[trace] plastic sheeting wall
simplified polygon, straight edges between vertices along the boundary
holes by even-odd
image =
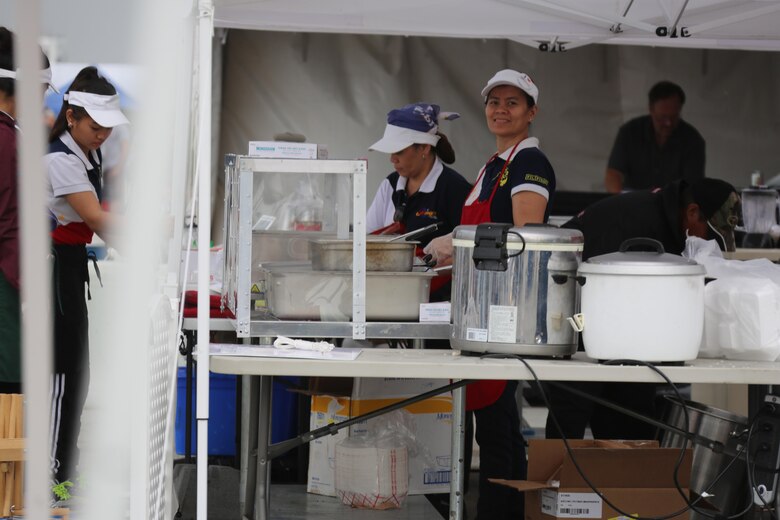
[[[246,153],[248,140],[269,140],[277,133],[289,131],[305,134],[307,141],[328,144],[330,158],[369,157],[368,191],[370,199],[381,181],[392,169],[387,155],[366,150],[382,134],[388,110],[414,101],[437,102],[445,110],[461,112],[461,119],[441,125],[456,149],[456,169],[473,182],[481,165],[495,152],[495,140],[486,127],[480,90],[495,71],[509,67],[530,73],[540,88],[540,111],[532,131],[555,167],[560,190],[603,191],[603,176],[611,146],[619,126],[630,118],[647,113],[647,91],[655,82],[665,78],[682,85],[688,98],[682,117],[697,127],[707,141],[707,176],[722,178],[739,186],[747,184],[751,170],[760,169],[767,179],[780,171],[780,154],[776,151],[780,134],[780,52],[724,51],[591,45],[563,53],[545,53],[507,40],[478,40],[442,38],[293,33],[230,30],[225,44],[220,153]],[[215,238],[220,236],[222,208],[215,208]],[[217,181],[217,204],[221,199],[222,179]]]

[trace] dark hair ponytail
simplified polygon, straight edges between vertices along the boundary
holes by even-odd
[[[67,90],[67,93],[74,91],[84,92],[101,95],[115,95],[117,92],[113,85],[100,75],[96,67],[92,66],[88,66],[81,70]],[[83,107],[74,105],[72,106],[64,99],[59,113],[52,127],[49,137],[49,143],[53,142],[68,129],[66,113],[69,109],[73,111],[73,118],[78,121],[88,114]]]
[[[435,153],[443,162],[447,164],[451,164],[455,162],[455,153],[453,148],[451,144],[446,135],[441,132],[437,132],[437,134],[440,138],[435,148]]]
[[[0,68],[8,70],[15,70],[14,63],[14,56],[13,33],[5,27],[0,27]],[[15,81],[11,78],[0,78],[0,91],[12,98],[15,94]]]

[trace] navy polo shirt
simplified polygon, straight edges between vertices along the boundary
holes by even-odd
[[[388,176],[387,180],[392,188],[392,201],[396,210],[402,212],[401,222],[405,225],[407,231],[413,231],[437,222],[442,224],[436,232],[420,239],[423,247],[433,238],[450,233],[460,222],[463,204],[472,187],[468,181],[453,169],[443,165],[443,169],[436,182],[435,187],[431,192],[424,192],[420,190],[409,197],[404,189],[397,189],[399,177],[398,173],[394,172]]]
[[[483,201],[489,199],[495,185],[499,183],[491,208],[491,222],[513,223],[512,200],[512,195],[524,191],[533,191],[547,198],[547,204],[544,217],[544,222],[548,220],[552,199],[556,186],[555,174],[552,166],[542,151],[535,147],[529,147],[517,151],[510,163],[505,175],[500,175],[506,160],[498,156],[487,164],[482,179],[482,184],[478,200]]]

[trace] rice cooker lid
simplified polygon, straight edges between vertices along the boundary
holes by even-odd
[[[582,263],[577,272],[583,274],[647,275],[667,276],[672,275],[706,275],[706,268],[692,260],[676,255],[665,252],[662,244],[656,240],[647,238],[636,238],[627,240],[622,243],[618,252],[610,253],[593,257]],[[653,251],[642,250],[638,251],[629,249],[636,246],[651,247]]]
[[[521,249],[524,240],[526,246],[533,244],[528,250],[535,250],[556,249],[555,245],[565,244],[565,250],[582,251],[584,241],[583,234],[578,230],[561,228],[548,224],[528,224],[521,227],[513,227],[508,230],[507,237],[507,249]],[[477,225],[463,225],[455,228],[453,232],[454,246],[462,246],[473,247],[476,233]]]

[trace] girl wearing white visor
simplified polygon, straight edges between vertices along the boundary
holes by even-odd
[[[92,67],[86,67],[79,72],[64,97],[63,105],[50,133],[48,154],[44,157],[48,176],[48,205],[52,222],[51,232],[54,261],[53,283],[54,349],[55,370],[52,394],[52,469],[55,479],[61,482],[74,479],[78,459],[77,442],[80,429],[80,419],[87,393],[89,378],[88,323],[85,293],[89,294],[88,260],[93,260],[99,278],[95,256],[88,257],[86,248],[95,232],[108,243],[115,225],[114,217],[101,208],[102,190],[102,159],[100,147],[110,134],[113,127],[129,122],[120,110],[116,89]]]

